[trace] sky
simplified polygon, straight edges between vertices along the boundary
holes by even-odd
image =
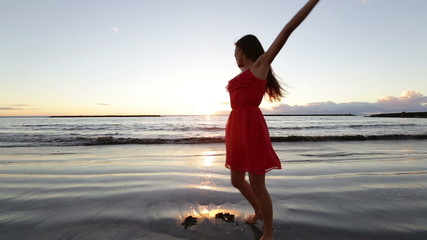
[[[290,19],[307,2],[302,0],[43,0],[0,0],[0,116],[28,116],[114,114],[155,114],[168,115],[225,113],[230,110],[228,93],[225,88],[227,82],[240,72],[234,60],[234,43],[245,34],[256,34],[266,49]],[[321,0],[313,11],[292,35],[271,66],[285,85],[288,95],[278,103],[270,103],[265,99],[261,106],[266,113],[344,113],[363,114],[384,112],[427,111],[427,38],[427,0]]]

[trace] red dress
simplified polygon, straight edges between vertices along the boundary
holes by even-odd
[[[255,77],[249,69],[229,81],[227,88],[229,92],[232,110],[228,119],[226,130],[226,161],[225,166],[230,169],[245,172],[249,172],[255,174],[264,174],[273,169],[281,169],[281,163],[272,146],[266,122],[259,107],[266,90],[267,80],[262,80]]]

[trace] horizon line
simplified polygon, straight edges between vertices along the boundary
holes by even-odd
[[[151,117],[174,116],[228,116],[228,113],[217,113],[213,114],[111,114],[93,115],[95,114],[87,115],[81,115],[77,114],[69,115],[3,115],[5,116],[0,115],[0,117],[36,117],[59,118],[86,118],[109,117]],[[368,116],[382,114],[409,114],[413,113],[422,114],[427,114],[427,112],[408,112],[402,111],[404,112],[390,112],[374,113],[361,115],[349,113],[268,113],[262,115],[264,116]]]

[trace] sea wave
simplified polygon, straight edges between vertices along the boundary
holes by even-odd
[[[343,124],[343,125],[338,126],[342,128],[359,129],[383,128],[398,127],[415,127],[419,125],[417,124],[355,124],[347,125]],[[337,129],[337,125],[315,125],[311,126],[290,126],[286,127],[278,126],[270,126],[269,129],[272,130],[320,130]]]
[[[82,146],[105,145],[136,144],[195,144],[218,143],[224,143],[225,141],[224,137],[200,137],[178,138],[135,138],[106,136],[88,137],[64,137],[44,138],[40,136],[34,139],[23,138],[25,139],[15,139],[11,141],[4,141],[5,139],[0,139],[0,147],[12,147],[45,146]],[[311,142],[340,141],[364,141],[387,140],[420,140],[427,139],[427,134],[414,135],[394,134],[387,135],[342,135],[320,136],[298,136],[296,135],[279,137],[275,136],[271,137],[271,141],[276,143],[283,142]]]
[[[335,136],[295,136],[275,137],[271,137],[271,142],[312,142],[335,141],[357,141],[380,140],[402,140],[427,139],[427,135],[407,135],[393,134],[391,135],[373,135],[369,136],[359,135]],[[97,137],[97,138],[84,144],[87,145],[97,145],[120,144],[186,144],[209,143],[222,143],[226,140],[222,137],[202,137],[188,138],[166,139],[160,139],[128,138],[102,137]]]
[[[398,123],[396,124],[355,124],[349,125],[346,127],[353,128],[375,128],[392,127],[413,127],[418,126],[418,124],[412,123]]]
[[[342,135],[320,136],[294,136],[278,137],[271,137],[272,142],[311,142],[332,141],[357,141],[380,140],[416,140],[427,139],[427,134],[418,134],[414,135],[402,134],[390,134],[388,135]]]

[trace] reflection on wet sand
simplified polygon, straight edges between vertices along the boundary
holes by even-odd
[[[164,240],[201,239],[243,240],[260,238],[262,223],[254,225],[243,224],[244,220],[252,211],[250,206],[230,183],[229,170],[224,167],[225,151],[223,144],[176,145],[142,145],[79,147],[55,147],[37,148],[37,155],[32,158],[35,148],[0,149],[0,239],[160,239]],[[283,170],[269,172],[266,179],[272,198],[274,210],[274,226],[276,239],[337,239],[427,239],[426,214],[427,178],[425,141],[407,141],[405,142],[311,143],[279,144],[275,146],[284,166]],[[197,224],[185,230],[180,224],[190,215],[197,218]],[[235,214],[235,222],[228,222],[214,217],[219,213]]]

